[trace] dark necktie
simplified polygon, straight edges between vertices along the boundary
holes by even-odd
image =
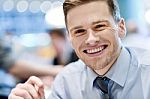
[[[109,79],[106,77],[97,77],[96,80],[96,82],[98,86],[104,94],[108,94],[108,87]]]

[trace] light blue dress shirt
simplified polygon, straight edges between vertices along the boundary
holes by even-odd
[[[121,52],[120,55],[117,60],[110,69],[105,76],[109,78],[110,80],[108,85],[108,89],[109,99],[150,99],[150,52],[142,49],[128,48],[123,47]],[[100,89],[96,86],[95,81],[95,80],[98,75],[81,61],[80,59],[79,61],[69,64],[56,78],[52,89],[52,93],[49,95],[48,99],[106,99],[104,95]]]

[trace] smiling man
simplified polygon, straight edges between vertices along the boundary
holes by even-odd
[[[143,49],[133,48],[128,48],[123,46],[121,42],[121,38],[125,37],[126,31],[124,19],[120,17],[119,7],[118,6],[117,1],[113,0],[66,0],[63,5],[64,9],[65,19],[69,37],[73,47],[80,60],[76,62],[72,63],[65,67],[65,69],[59,74],[55,80],[51,93],[48,99],[150,99],[150,79],[146,78],[150,76],[150,57],[149,52]],[[19,85],[15,88],[14,88],[9,97],[9,99],[44,99],[43,85],[39,78],[32,77],[24,84]]]
[[[114,20],[114,19],[110,12],[107,2],[109,3],[110,1],[100,0],[102,1],[97,1],[88,3],[69,10],[67,15],[66,16],[66,23],[68,28],[70,39],[75,50],[81,60],[86,63],[86,65],[93,69],[97,74],[103,75],[107,72],[119,55],[121,50],[121,47],[120,38],[124,36],[125,34],[125,27],[123,18],[119,20],[119,18],[119,16],[115,15],[118,19],[118,20]],[[118,12],[113,12],[116,13]]]

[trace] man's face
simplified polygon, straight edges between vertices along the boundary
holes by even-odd
[[[102,69],[111,63],[112,63],[112,61],[118,57],[121,48],[120,37],[124,35],[124,21],[116,23],[115,22],[109,10],[107,3],[102,1],[95,1],[97,2],[93,2],[82,5],[74,8],[69,11],[67,17],[67,27],[69,32],[69,36],[73,46],[78,56],[81,60],[85,62],[85,64],[94,70],[98,70]]]

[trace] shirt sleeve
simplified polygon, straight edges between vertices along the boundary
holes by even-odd
[[[14,59],[13,55],[11,51],[11,48],[10,47],[6,47],[0,40],[0,68],[5,70],[8,71],[9,69],[10,68],[14,65],[15,61],[15,57]]]
[[[65,87],[62,75],[60,74],[62,73],[58,74],[53,84],[51,93],[50,94],[48,98],[49,99],[68,99],[66,98]]]

